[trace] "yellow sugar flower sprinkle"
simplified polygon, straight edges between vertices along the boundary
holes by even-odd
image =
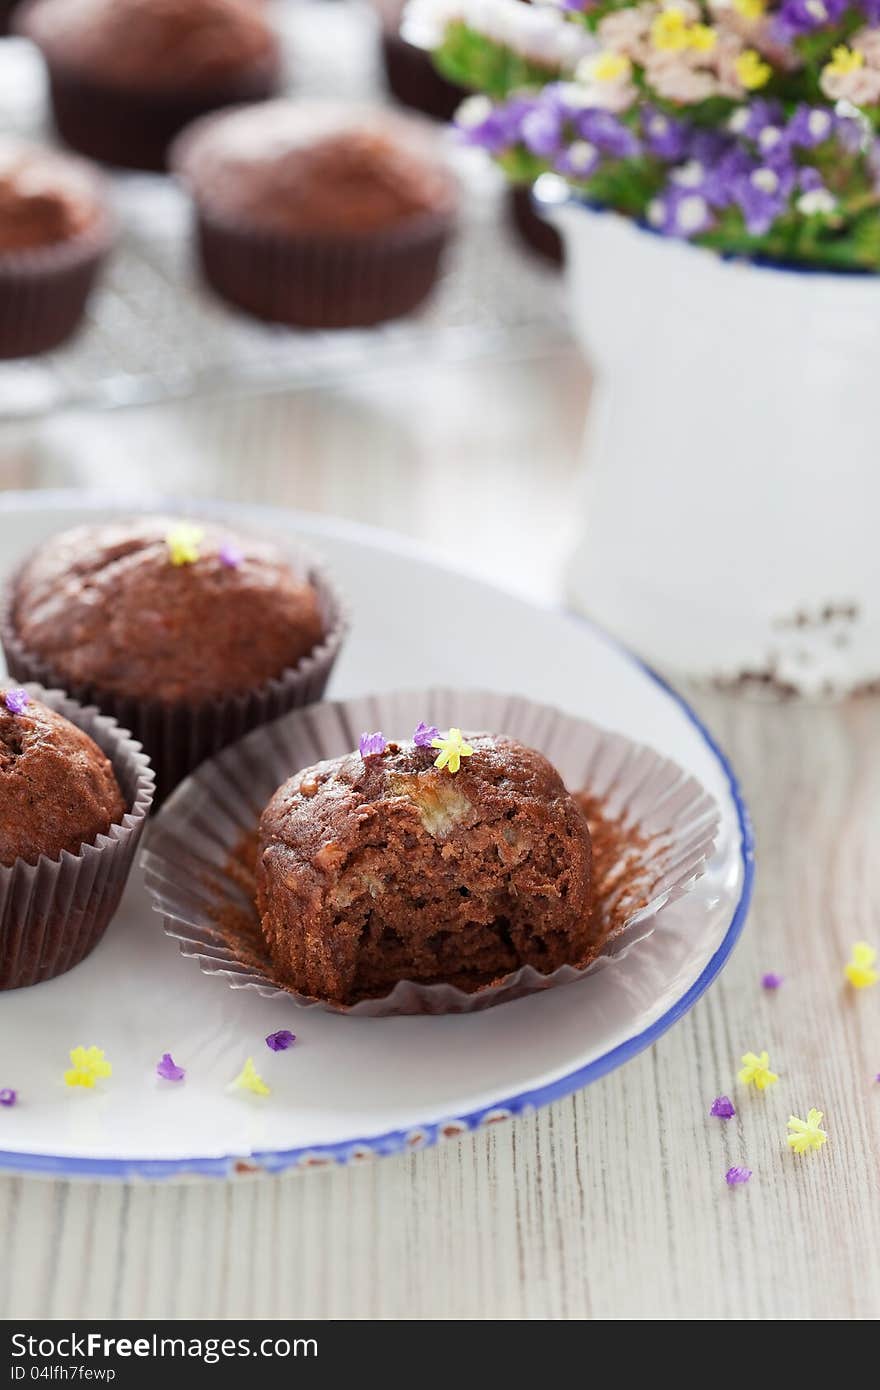
[[[717,44],[717,31],[707,24],[697,23],[691,26],[688,31],[688,46],[696,51],[708,53],[713,51]]]
[[[863,52],[855,47],[851,49],[844,45],[838,45],[832,52],[832,61],[827,64],[823,70],[823,75],[834,76],[844,76],[859,69],[864,66],[865,58]]]
[[[103,1050],[95,1046],[88,1047],[78,1046],[70,1051],[71,1068],[64,1073],[65,1084],[70,1087],[94,1088],[96,1080],[112,1076],[112,1065],[106,1060]]]
[[[878,951],[866,942],[857,942],[852,946],[851,959],[844,969],[844,973],[847,980],[854,988],[861,989],[875,984],[880,978],[880,972],[874,968],[878,957]]]
[[[778,1080],[778,1075],[770,1070],[768,1053],[765,1049],[759,1054],[748,1052],[742,1056],[741,1061],[743,1065],[738,1074],[738,1080],[744,1084],[753,1084],[758,1090],[763,1091]]]
[[[828,1135],[820,1126],[823,1119],[823,1112],[811,1107],[806,1120],[801,1119],[795,1116],[790,1116],[787,1126],[790,1132],[787,1137],[787,1143],[794,1152],[800,1154],[813,1149],[820,1149],[827,1141]]]
[[[591,79],[600,82],[612,82],[629,76],[631,69],[631,62],[626,55],[609,50],[600,53],[588,61],[586,69],[587,76]]]
[[[676,8],[669,8],[660,12],[652,22],[650,33],[651,43],[658,50],[670,52],[684,50],[689,46],[688,25],[683,12]]]
[[[474,749],[464,740],[461,730],[457,728],[450,728],[447,735],[433,738],[430,747],[441,750],[433,765],[441,772],[446,767],[452,775],[459,771],[462,757],[468,757],[473,755]]]
[[[766,0],[733,0],[733,7],[740,15],[749,20],[756,20],[762,17],[766,11]]]
[[[246,1090],[260,1096],[267,1096],[271,1094],[270,1088],[262,1079],[257,1071],[252,1057],[248,1057],[240,1073],[231,1084],[233,1089]]]
[[[735,61],[735,70],[739,81],[746,90],[755,90],[764,86],[772,75],[772,69],[760,56],[754,49],[746,49]]]
[[[174,566],[182,566],[195,563],[200,557],[200,545],[205,536],[202,527],[183,522],[175,526],[168,531],[165,538],[171,562]]]

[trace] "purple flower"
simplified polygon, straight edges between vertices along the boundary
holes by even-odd
[[[416,746],[421,747],[430,747],[433,739],[439,736],[439,729],[433,725],[427,725],[424,721],[420,721],[413,734],[413,741]]]
[[[735,1186],[749,1182],[753,1171],[743,1167],[733,1166],[725,1172],[725,1180],[728,1186]]]
[[[4,1107],[9,1108],[15,1105],[17,1101],[17,1093],[14,1089],[8,1088],[4,1088],[0,1090],[0,1104]]]
[[[772,21],[772,30],[774,37],[784,43],[824,27],[830,27],[837,23],[848,8],[849,0],[785,0]]]
[[[734,1117],[736,1113],[735,1109],[730,1099],[723,1095],[716,1098],[713,1102],[709,1112],[710,1116],[718,1118],[727,1119]]]
[[[763,975],[761,981],[762,987],[766,990],[775,991],[783,984],[784,977],[774,972],[768,972]]]
[[[265,1041],[268,1047],[275,1052],[286,1051],[293,1045],[296,1040],[295,1035],[287,1029],[272,1033],[266,1037]]]
[[[165,1052],[156,1067],[157,1075],[162,1079],[172,1082],[179,1082],[183,1080],[185,1076],[185,1069],[175,1064],[170,1053]]]
[[[648,222],[666,236],[688,239],[707,229],[712,223],[712,212],[706,197],[698,190],[685,186],[667,185],[662,196],[651,203],[648,210]]]
[[[822,177],[818,170],[811,166],[801,166],[798,171],[797,179],[798,187],[803,192],[811,192],[825,187]]]
[[[585,179],[590,177],[602,160],[596,146],[585,140],[575,140],[560,152],[555,161],[555,169],[561,174],[576,179]]]
[[[240,567],[244,559],[244,553],[238,546],[231,542],[225,542],[221,547],[219,553],[219,558],[222,565],[227,568],[232,569],[236,569]]]
[[[835,121],[832,112],[826,108],[811,106],[802,103],[796,109],[789,121],[787,129],[788,139],[791,146],[808,149],[813,148],[831,137],[835,128]]]
[[[30,703],[30,696],[23,688],[17,687],[7,691],[4,702],[7,711],[13,715],[21,715]]]
[[[645,146],[650,153],[667,162],[677,162],[683,159],[687,153],[690,130],[687,124],[651,107],[646,107],[642,113],[642,132]]]
[[[797,181],[797,169],[791,164],[774,167],[767,163],[752,166],[748,172],[737,179],[733,191],[734,201],[740,206],[748,232],[756,237],[765,234],[785,207]]]
[[[578,135],[596,147],[601,153],[614,158],[632,158],[641,153],[641,144],[637,137],[619,120],[609,112],[598,109],[586,109],[576,114],[573,122]]]
[[[520,136],[527,149],[533,154],[542,158],[552,158],[558,151],[563,139],[563,122],[559,114],[548,105],[541,105],[529,112],[522,121],[520,127]]]
[[[361,757],[365,759],[370,756],[381,755],[387,747],[387,741],[382,733],[378,731],[372,734],[365,732],[361,735],[359,743],[359,750]]]

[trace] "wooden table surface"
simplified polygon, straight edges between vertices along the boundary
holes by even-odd
[[[725,746],[743,782],[757,830],[758,877],[751,919],[726,971],[688,1016],[639,1058],[587,1089],[524,1120],[496,1126],[428,1151],[360,1166],[241,1181],[138,1186],[0,1178],[0,1317],[639,1318],[876,1318],[880,1310],[880,988],[854,993],[843,984],[842,968],[853,941],[880,937],[880,701],[867,699],[839,706],[777,704],[686,690]],[[455,561],[538,594],[553,591],[587,390],[585,372],[574,353],[563,349],[553,359],[437,369],[428,388],[420,371],[311,394],[60,420],[0,433],[0,484],[128,484],[276,501],[386,525],[442,545]],[[787,1117],[823,1109],[831,1141],[819,1152],[796,1158],[785,1147]],[[744,1093],[734,1079],[741,1052],[768,1048],[781,1081],[764,1095]],[[470,514],[451,532],[441,502],[448,493],[471,498]],[[707,1118],[710,1101],[722,1091],[734,1096],[739,1115],[729,1122]],[[754,1169],[747,1187],[727,1189],[723,1174],[734,1163]],[[777,993],[761,989],[761,975],[773,969],[786,977]]]

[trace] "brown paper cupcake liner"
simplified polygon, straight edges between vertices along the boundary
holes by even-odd
[[[436,70],[428,54],[405,40],[397,32],[385,29],[382,35],[382,55],[388,88],[399,103],[442,121],[450,121],[458,107],[467,95],[466,89],[450,81]]]
[[[428,297],[437,280],[442,256],[453,224],[450,216],[424,215],[402,229],[344,239],[301,235],[282,236],[223,220],[201,203],[196,210],[196,234],[199,262],[204,279],[221,298],[259,319],[307,329],[338,329],[370,326],[411,313]]]
[[[109,215],[103,215],[90,229],[61,244],[0,255],[0,360],[34,355],[54,349],[71,336],[79,326],[103,262],[114,240],[114,225]]]
[[[61,692],[29,683],[28,691],[88,734],[110,760],[128,810],[122,820],[74,854],[64,851],[57,860],[42,856],[34,866],[20,859],[8,867],[0,865],[0,991],[29,986],[64,974],[88,956],[102,938],[118,907],[153,798],[154,776],[147,756],[124,728],[95,708],[85,708]]]
[[[142,89],[111,84],[59,62],[46,54],[52,115],[58,135],[71,148],[106,165],[158,172],[166,170],[169,148],[177,134],[193,121],[213,111],[233,105],[267,99],[276,93],[280,84],[280,63],[267,63],[220,86],[203,90]],[[12,22],[17,32],[29,35],[28,8],[26,4]]]
[[[164,917],[166,933],[178,940],[183,955],[196,959],[204,973],[222,975],[231,987],[253,989],[266,998],[285,995],[298,1005],[363,1017],[470,1012],[581,979],[615,960],[654,930],[661,907],[688,891],[711,857],[719,824],[718,806],[693,777],[654,751],[559,710],[518,697],[476,691],[430,690],[421,692],[397,692],[332,703],[297,712],[246,737],[205,765],[177,791],[156,821],[143,862],[154,909]],[[264,806],[284,779],[308,765],[351,752],[364,729],[383,729],[389,737],[406,737],[421,719],[440,726],[505,733],[541,751],[557,768],[571,792],[582,792],[594,840],[594,887],[597,900],[597,940],[591,957],[543,975],[528,965],[471,993],[451,985],[400,981],[386,997],[364,999],[348,1007],[299,994],[280,984],[260,933],[254,898],[240,869],[240,846],[253,835]]]
[[[250,692],[196,705],[168,704],[118,695],[91,685],[67,685],[68,693],[82,704],[94,704],[138,738],[150,758],[156,777],[155,809],[196,766],[249,731],[292,710],[321,700],[348,628],[347,608],[333,581],[319,563],[307,553],[300,550],[291,556],[292,563],[315,587],[326,634],[317,647],[297,664]],[[0,637],[10,673],[19,682],[37,681],[44,686],[67,686],[58,673],[22,643],[16,631],[12,616],[18,573],[11,576],[0,607]]]

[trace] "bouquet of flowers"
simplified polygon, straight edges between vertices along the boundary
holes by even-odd
[[[475,93],[463,102],[455,120],[466,142],[486,149],[515,181],[527,182],[550,170],[561,176],[588,201],[630,217],[667,236],[684,238],[729,254],[830,269],[880,271],[880,0],[563,0],[531,5],[520,0],[411,0],[404,21],[404,37],[431,51],[438,70]]]

